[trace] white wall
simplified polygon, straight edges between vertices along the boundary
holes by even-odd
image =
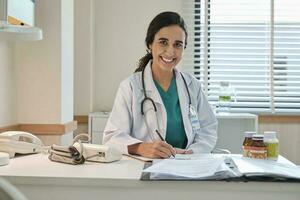
[[[43,30],[43,40],[28,43],[19,41],[15,44],[15,63],[17,71],[18,108],[18,119],[19,123],[35,123],[48,124],[60,122],[61,118],[61,87],[61,27],[61,1],[55,0],[47,3],[40,1],[36,1],[36,25]]]
[[[152,1],[144,0],[95,0],[87,1],[75,0],[75,97],[75,115],[85,115],[92,111],[107,110],[111,110],[119,83],[128,76],[133,73],[138,61],[146,52],[146,48],[144,42],[148,25],[154,16],[163,11],[170,11],[182,12],[182,0],[150,0]]]
[[[16,42],[15,47],[14,59],[17,70],[18,117],[18,123],[43,124],[58,124],[73,121],[73,31],[73,0],[53,0],[49,1],[36,1],[36,26],[40,27],[43,31],[43,40],[32,42]]]
[[[91,82],[92,80],[93,56],[94,52],[93,47],[93,27],[94,29],[93,23],[94,19],[93,14],[93,0],[86,1],[80,0],[75,0],[74,5],[74,65],[75,69],[74,74],[74,109],[75,115],[81,115],[89,113],[89,111],[92,111],[92,92],[91,94],[92,86]]]
[[[0,41],[0,127],[11,125],[17,123],[16,112],[17,109],[16,104],[15,80],[15,70],[13,64],[13,52],[12,45],[4,41]]]

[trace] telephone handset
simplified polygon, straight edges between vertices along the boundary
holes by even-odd
[[[8,131],[0,134],[0,152],[4,152],[8,153],[10,158],[14,157],[16,153],[21,154],[26,154],[37,153],[41,152],[43,144],[39,138],[29,133],[20,131]]]

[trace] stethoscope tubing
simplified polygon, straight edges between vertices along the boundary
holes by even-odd
[[[155,112],[157,112],[157,109],[153,99],[147,96],[145,86],[144,72],[146,67],[144,69],[143,67],[142,74],[142,89],[143,87],[144,98],[141,103],[141,112],[143,116],[145,114],[143,108],[144,108],[144,104],[148,99],[151,102],[154,108]],[[179,72],[184,82],[185,87],[188,95],[189,101],[189,108],[191,105],[191,99],[189,90],[185,79],[182,73],[180,72]]]

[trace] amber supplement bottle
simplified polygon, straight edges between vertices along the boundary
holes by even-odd
[[[252,138],[251,148],[249,154],[250,158],[265,159],[267,158],[267,147],[263,140],[264,138],[264,136],[262,135],[254,134]]]
[[[245,138],[243,142],[243,156],[246,157],[250,157],[250,152],[252,141],[252,137],[255,133],[256,135],[256,132],[247,131],[244,133],[245,137]]]

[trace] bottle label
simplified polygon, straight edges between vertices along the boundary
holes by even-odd
[[[243,157],[250,157],[250,154],[251,146],[243,146]]]
[[[250,155],[250,158],[262,159],[266,159],[267,157],[267,148],[265,147],[251,147],[249,155]]]
[[[267,147],[267,157],[273,159],[275,159],[273,158],[277,159],[279,154],[278,143],[266,143]]]

